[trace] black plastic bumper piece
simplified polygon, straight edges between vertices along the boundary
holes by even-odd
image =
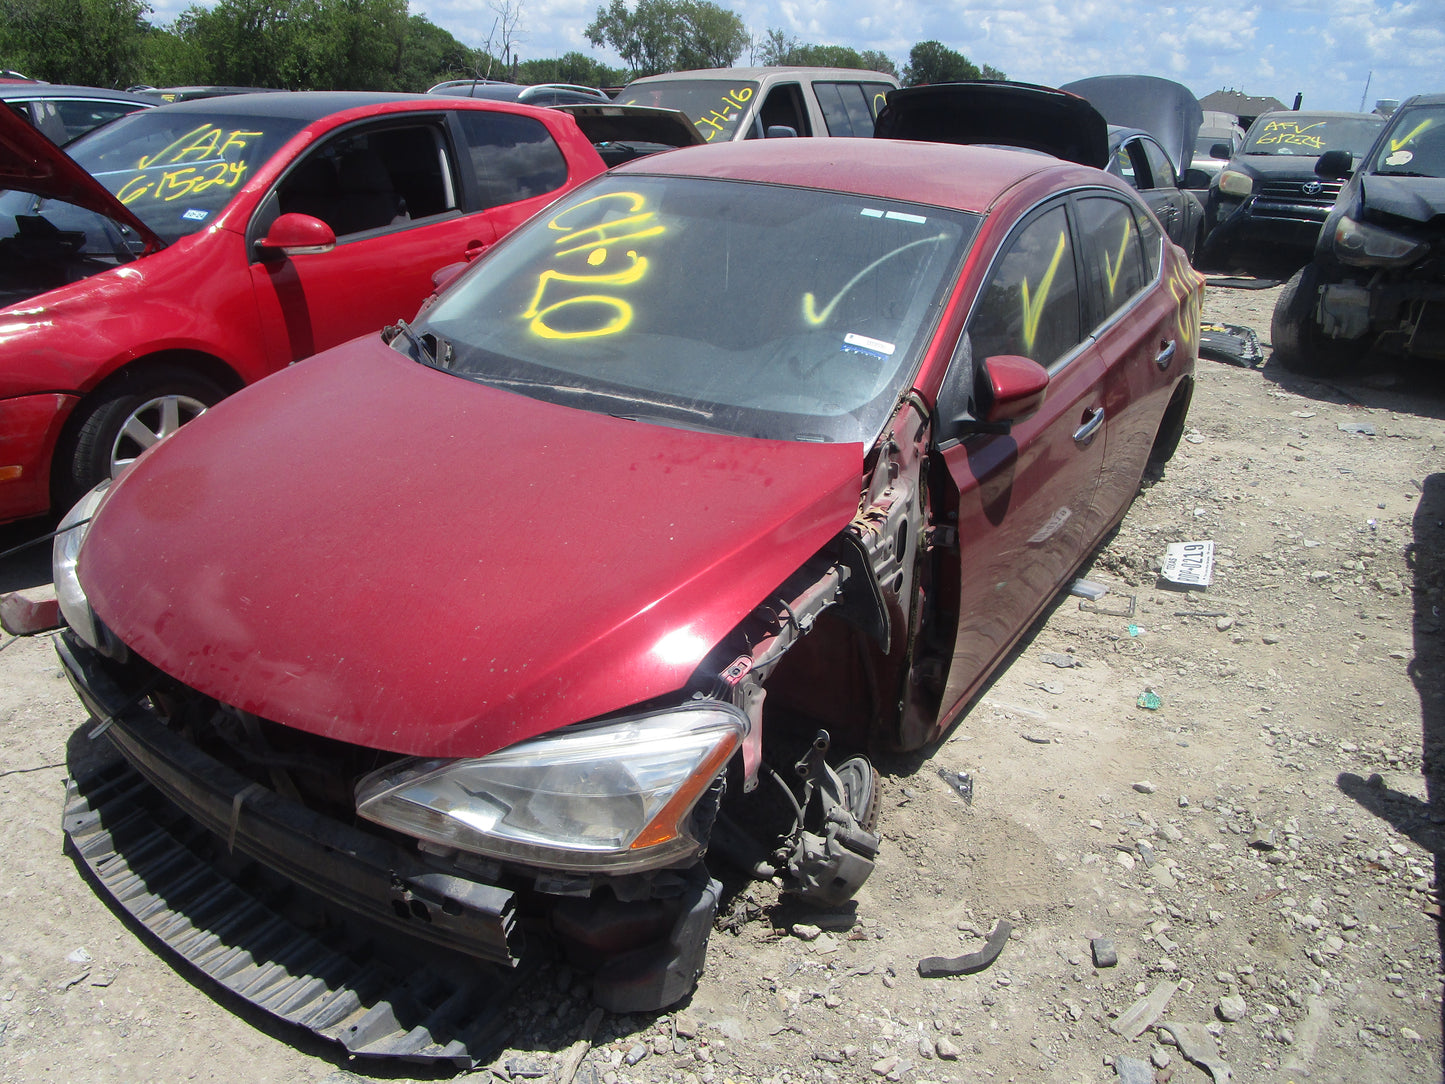
[[[372,926],[279,878],[251,859],[216,862],[214,852],[221,843],[183,815],[125,761],[115,758],[80,779],[67,780],[64,827],[78,855],[116,902],[173,952],[236,995],[272,1015],[341,1044],[354,1054],[453,1064],[468,1069],[493,1056],[507,1038],[507,1006],[528,968],[509,969],[450,956]]]

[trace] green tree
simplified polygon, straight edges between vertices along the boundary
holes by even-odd
[[[988,66],[981,69],[961,53],[947,47],[937,41],[928,41],[915,44],[910,51],[909,61],[903,72],[903,82],[907,85],[915,85],[984,79],[1002,80],[1007,78],[1003,72]]]
[[[401,61],[394,78],[394,90],[422,92],[442,81],[475,75],[477,52],[459,41],[449,32],[419,15],[408,17]]]
[[[845,46],[804,44],[793,38],[789,38],[780,30],[770,28],[765,39],[756,50],[763,66],[815,66],[860,69],[880,71],[897,76],[897,70],[890,58],[878,51],[861,52]]]
[[[0,55],[5,65],[46,81],[108,87],[123,87],[140,81],[149,29],[144,17],[151,10],[145,0],[0,0]]]
[[[707,0],[637,0],[635,8],[629,11],[624,0],[612,0],[607,7],[598,9],[595,18],[584,31],[593,45],[611,47],[623,58],[634,75],[649,75],[667,71],[732,65],[748,44],[748,36],[739,15]]]
[[[538,59],[521,62],[517,81],[528,84],[541,83],[567,83],[592,87],[616,86],[626,82],[627,74],[624,70],[604,65],[596,59],[575,51],[554,59]]]

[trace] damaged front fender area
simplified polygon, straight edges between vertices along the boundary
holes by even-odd
[[[934,716],[911,676],[926,594],[926,552],[931,539],[926,475],[929,423],[922,402],[907,400],[870,460],[857,513],[845,530],[758,607],[712,659],[717,686],[709,694],[731,701],[748,715],[751,724],[734,793],[753,794],[763,783],[782,815],[771,851],[754,841],[750,816],[733,801],[720,818],[713,844],[761,876],[783,875],[786,887],[807,901],[834,906],[852,896],[871,872],[878,848],[876,774],[862,755],[872,748],[922,744],[917,735],[931,731]]]

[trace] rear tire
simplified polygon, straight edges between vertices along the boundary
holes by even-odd
[[[100,390],[94,401],[83,407],[75,422],[74,435],[62,456],[57,456],[52,472],[54,500],[57,510],[67,509],[102,480],[118,476],[142,452],[170,435],[226,396],[225,390],[209,378],[178,366],[160,365],[125,372],[112,384]]]
[[[1318,273],[1314,264],[1309,264],[1288,280],[1278,299],[1271,319],[1271,338],[1275,357],[1285,369],[1303,375],[1320,377],[1337,375],[1356,363],[1366,351],[1366,344],[1361,340],[1334,339],[1324,333],[1314,316],[1319,284]]]

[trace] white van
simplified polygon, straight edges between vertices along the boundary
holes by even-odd
[[[883,106],[888,92],[898,88],[897,80],[884,73],[866,70],[812,67],[758,67],[683,71],[636,79],[616,96],[617,103],[661,107],[683,111],[709,143],[778,136],[831,136],[872,137],[875,118]]]

